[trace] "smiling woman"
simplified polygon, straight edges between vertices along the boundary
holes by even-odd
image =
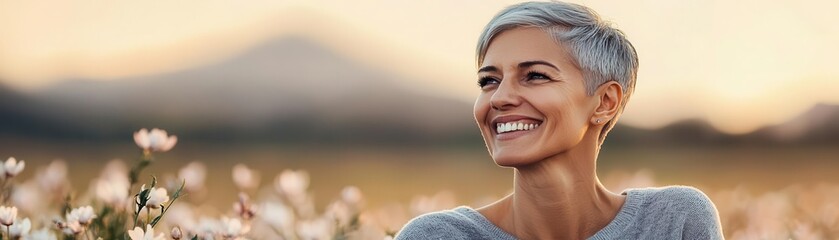
[[[722,233],[717,211],[706,195],[693,187],[675,186],[659,188],[628,189],[619,194],[608,191],[600,182],[596,174],[596,158],[608,132],[616,123],[634,88],[638,63],[636,52],[622,32],[610,26],[587,7],[563,2],[528,2],[509,7],[494,17],[487,26],[478,43],[478,82],[481,92],[475,103],[474,115],[490,154],[497,165],[514,169],[514,192],[490,205],[475,209],[465,206],[450,210],[422,215],[409,222],[395,238],[404,239],[722,239]]]

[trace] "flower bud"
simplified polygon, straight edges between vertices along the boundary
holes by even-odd
[[[176,226],[172,228],[171,235],[172,239],[178,240],[183,237],[181,229],[178,227]]]

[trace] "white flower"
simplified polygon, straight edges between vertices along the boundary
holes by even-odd
[[[68,182],[67,177],[67,164],[63,161],[59,160],[55,160],[50,163],[45,169],[39,169],[38,173],[35,176],[40,187],[46,191],[49,191],[57,195],[63,196],[63,192],[66,190]]]
[[[131,240],[165,240],[165,237],[163,233],[159,233],[156,237],[154,234],[154,231],[151,225],[147,225],[145,231],[139,227],[135,227],[133,230],[129,230],[128,233]]]
[[[305,171],[301,170],[297,171],[288,170],[284,170],[276,179],[275,186],[279,192],[285,195],[292,201],[296,204],[301,204],[306,198],[306,191],[308,187],[309,181],[308,175]]]
[[[169,197],[167,193],[167,190],[163,188],[151,188],[149,192],[148,199],[146,203],[146,207],[154,209],[160,208],[160,205],[169,201]],[[141,186],[141,191],[146,189],[145,188],[145,184]]]
[[[0,206],[0,224],[2,224],[6,226],[9,226],[13,224],[16,217],[17,217],[17,213],[18,211],[17,207],[11,206],[13,207]]]
[[[113,159],[104,165],[104,166],[100,172],[100,178],[103,179],[111,180],[128,181],[129,169],[125,162],[119,159]]]
[[[12,239],[16,239],[26,235],[28,234],[31,228],[31,223],[29,218],[25,218],[21,221],[17,221],[12,225],[8,229]]]
[[[235,238],[247,233],[251,228],[246,224],[243,225],[239,219],[235,218],[231,218],[223,217],[222,220],[223,225],[223,229],[222,233],[225,237],[230,238]]]
[[[45,228],[40,229],[35,231],[28,235],[23,239],[27,240],[57,240],[56,236],[50,229],[45,227]]]
[[[144,150],[149,151],[164,152],[168,151],[174,147],[177,142],[177,137],[173,135],[168,137],[168,133],[164,130],[153,128],[150,132],[144,128],[134,133],[134,138],[135,142],[138,146]]]
[[[98,198],[102,201],[110,206],[118,209],[124,205],[128,199],[128,192],[129,184],[128,179],[122,178],[117,178],[115,179],[101,179],[97,181],[96,186],[96,193]]]
[[[213,239],[213,235],[217,234],[222,226],[220,224],[216,219],[209,218],[205,217],[201,217],[198,222],[197,228],[195,230],[201,239]]]
[[[31,181],[26,182],[15,186],[12,190],[11,199],[12,204],[20,209],[19,210],[31,213],[42,211],[47,205],[49,201],[55,198],[54,192],[49,192],[41,191],[35,182]]]
[[[261,209],[262,209],[261,213],[257,216],[274,228],[277,228],[283,230],[283,232],[289,232],[293,225],[294,220],[294,216],[292,210],[288,207],[281,203],[277,202],[269,202],[262,203]]]
[[[177,226],[184,232],[188,233],[193,231],[196,227],[197,224],[194,211],[194,207],[185,202],[173,205],[167,210],[166,215],[166,220],[167,224]]]
[[[5,176],[7,178],[15,177],[17,175],[23,170],[25,166],[25,162],[23,161],[18,162],[14,157],[11,157],[6,160],[6,162],[2,165],[2,169]]]
[[[254,171],[243,164],[239,163],[234,166],[232,172],[232,177],[237,187],[242,190],[251,189],[255,188],[259,183],[259,174]]]
[[[77,222],[81,225],[85,226],[90,224],[97,216],[96,216],[92,207],[90,206],[85,206],[73,209],[68,214],[67,212],[66,217],[68,223]]]
[[[329,220],[323,219],[313,219],[315,220],[302,221],[297,224],[297,232],[301,239],[332,239],[334,228],[333,230],[332,225]]]
[[[67,222],[56,222],[59,229],[61,229],[64,234],[69,235],[76,235],[80,233],[83,229],[82,225],[79,223],[78,219],[73,217],[68,214],[66,218]]]
[[[179,170],[178,178],[185,180],[184,190],[188,192],[195,192],[201,190],[204,186],[206,175],[207,170],[205,165],[199,162],[191,162],[184,167]]]
[[[359,188],[354,186],[347,186],[342,189],[341,194],[342,200],[346,203],[352,206],[356,206],[361,203],[362,199],[362,194]]]

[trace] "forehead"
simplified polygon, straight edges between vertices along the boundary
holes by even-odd
[[[521,62],[527,61],[540,60],[551,62],[557,64],[568,63],[569,56],[561,44],[554,40],[555,39],[542,29],[534,27],[520,27],[501,32],[493,38],[489,45],[481,67],[486,66],[494,66],[503,67],[515,65]]]

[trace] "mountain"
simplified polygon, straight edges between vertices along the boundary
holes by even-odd
[[[705,121],[697,119],[692,119],[676,122],[659,129],[651,130],[641,129],[623,125],[617,126],[609,135],[607,142],[617,145],[689,145],[712,146],[733,146],[754,145],[759,146],[800,145],[827,145],[832,146],[839,143],[839,123],[839,105],[817,104],[800,115],[780,124],[764,127],[749,133],[735,135],[722,133]]]
[[[57,126],[68,130],[43,137],[62,137],[66,135],[84,138],[121,138],[141,127],[162,127],[188,137],[223,141],[241,139],[300,141],[369,141],[380,142],[403,141],[450,141],[462,138],[479,139],[471,114],[471,104],[457,100],[422,94],[396,82],[416,82],[420,88],[422,80],[406,81],[402,76],[395,76],[360,65],[323,47],[301,38],[288,37],[274,40],[221,62],[176,72],[111,80],[71,79],[22,98],[3,102],[17,102],[14,109],[25,109],[22,118],[44,119],[48,126]],[[19,131],[12,130],[35,131],[45,125],[30,126],[5,119],[1,124],[6,126],[0,134],[8,135]],[[12,108],[4,108],[2,114],[13,114]]]
[[[24,137],[53,139],[107,141],[130,139],[130,133],[142,127],[160,127],[171,131],[192,142],[209,141],[232,142],[263,141],[327,144],[361,143],[388,144],[420,143],[439,144],[483,144],[472,118],[471,103],[424,94],[410,87],[422,87],[423,80],[397,76],[365,66],[303,38],[287,37],[273,40],[233,57],[213,64],[161,74],[108,80],[71,79],[31,94],[22,94],[0,85],[0,137]],[[809,144],[839,144],[839,105],[820,104],[799,116],[779,125],[765,127],[748,134],[731,135],[720,132],[706,122],[694,119],[674,123],[660,129],[648,130],[619,125],[609,135],[607,145],[698,145],[703,146]]]
[[[750,134],[753,138],[773,139],[777,143],[819,144],[839,143],[839,105],[818,104],[794,118],[778,125],[765,127]]]

